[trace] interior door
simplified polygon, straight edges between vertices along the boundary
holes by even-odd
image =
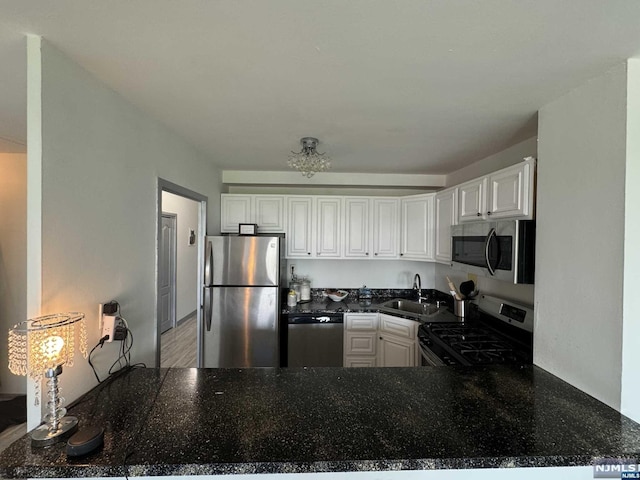
[[[162,215],[161,240],[159,262],[159,287],[160,309],[159,313],[160,321],[160,332],[163,333],[175,326],[176,314],[176,298],[175,300],[176,289],[176,216],[171,214],[163,214]]]

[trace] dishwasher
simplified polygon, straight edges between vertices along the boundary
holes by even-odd
[[[287,321],[287,363],[289,367],[343,367],[343,313],[325,313],[321,314],[305,313],[289,313]]]

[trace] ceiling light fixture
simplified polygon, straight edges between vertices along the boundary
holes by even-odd
[[[317,138],[309,137],[305,137],[300,140],[303,149],[299,152],[291,152],[288,159],[288,166],[301,172],[304,177],[311,178],[315,173],[327,171],[331,168],[331,159],[324,153],[319,153],[315,150],[319,142]]]

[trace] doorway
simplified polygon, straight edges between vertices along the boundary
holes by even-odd
[[[177,218],[177,214],[162,212],[162,227],[161,241],[159,250],[158,273],[159,296],[160,302],[159,318],[160,326],[160,333],[163,334],[169,330],[176,327],[176,269],[177,263],[176,240]]]
[[[156,257],[156,367],[197,367],[201,365],[201,328],[201,280],[203,275],[204,239],[206,232],[206,219],[207,197],[162,179],[158,179],[158,216],[157,221],[158,231]]]

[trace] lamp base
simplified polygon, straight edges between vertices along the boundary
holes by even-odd
[[[42,447],[54,444],[66,438],[77,430],[78,420],[76,417],[70,416],[60,418],[58,431],[52,432],[49,431],[49,425],[45,423],[34,430],[31,435],[32,442],[32,446]]]

